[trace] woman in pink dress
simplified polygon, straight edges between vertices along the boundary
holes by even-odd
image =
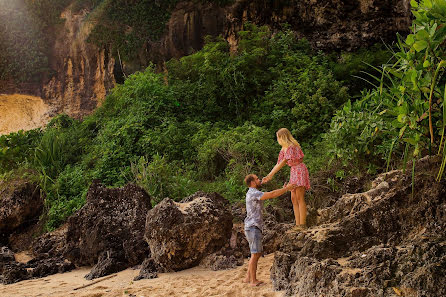
[[[276,173],[286,164],[291,167],[289,183],[299,185],[295,190],[291,191],[291,196],[296,224],[300,228],[306,228],[306,205],[304,197],[305,195],[305,191],[310,189],[309,173],[307,168],[303,161],[304,155],[299,144],[291,134],[289,130],[285,128],[280,128],[276,134],[278,143],[282,146],[277,163],[268,175],[262,179],[262,183],[266,183],[271,180]]]

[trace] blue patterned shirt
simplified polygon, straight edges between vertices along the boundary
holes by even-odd
[[[246,208],[247,216],[244,223],[245,230],[253,226],[258,227],[262,232],[264,227],[263,218],[263,202],[264,201],[260,200],[264,193],[255,188],[250,187],[246,194]]]

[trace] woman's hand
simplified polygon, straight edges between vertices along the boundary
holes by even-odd
[[[267,176],[262,178],[261,184],[264,184],[270,181],[271,179],[271,178],[268,174]]]

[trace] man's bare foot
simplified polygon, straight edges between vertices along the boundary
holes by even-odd
[[[256,281],[251,283],[250,282],[250,286],[254,287],[259,286],[260,286],[265,283],[262,281]]]
[[[243,283],[249,283],[249,279],[245,279],[244,278]]]

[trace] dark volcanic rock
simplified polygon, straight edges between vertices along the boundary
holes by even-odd
[[[116,270],[118,265],[122,269],[139,264],[150,254],[149,248],[143,238],[145,222],[147,212],[151,207],[150,198],[143,189],[135,185],[129,184],[122,188],[109,189],[101,185],[98,181],[94,181],[87,194],[87,202],[81,209],[68,219],[67,225],[66,248],[64,256],[77,265],[94,265],[100,257],[105,262],[99,263],[96,271]],[[96,272],[90,275],[99,275],[103,272]]]
[[[320,50],[330,50],[337,49],[350,50],[361,47],[365,47],[383,40],[390,41],[395,40],[396,33],[407,32],[411,22],[411,15],[408,1],[400,0],[372,1],[342,1],[338,0],[330,1],[323,0],[303,1],[292,0],[288,1],[283,1],[239,0],[228,9],[227,19],[230,20],[228,32],[237,32],[243,22],[247,21],[261,25],[269,25],[276,30],[286,23],[295,31],[299,37],[305,37],[316,48]]]
[[[219,270],[230,269],[243,265],[243,258],[239,257],[237,257],[233,254],[226,254],[219,252],[204,257],[199,265],[211,269],[215,271]]]
[[[92,269],[85,277],[86,279],[90,280],[111,274],[123,270],[123,267],[127,267],[129,265],[120,260],[125,258],[122,252],[107,251],[102,253],[102,254],[99,258],[97,263]]]
[[[58,258],[62,257],[65,249],[67,231],[67,227],[66,225],[50,233],[46,233],[35,239],[32,243],[32,251],[35,258]]]
[[[32,269],[30,271],[31,277],[36,278],[43,277],[57,273],[61,273],[73,270],[76,266],[71,262],[63,258],[63,255],[65,248],[67,228],[64,226],[52,232],[44,234],[36,239],[32,243],[32,251],[34,258],[26,263],[24,267]]]
[[[40,188],[35,184],[26,180],[18,179],[17,180],[7,181],[0,181],[0,233],[4,234],[8,234],[22,225],[28,224],[40,215],[43,205],[43,200],[40,194]]]
[[[369,191],[357,194],[347,194],[329,208],[321,210],[320,221],[326,224],[298,232],[287,232],[278,251],[271,272],[274,288],[280,290],[286,290],[287,295],[313,296],[396,296],[396,292],[402,296],[446,296],[446,288],[444,282],[446,270],[446,181],[435,182],[435,174],[439,164],[439,158],[423,158],[416,165],[415,190],[413,198],[411,191],[411,177],[399,171],[388,172],[377,177]]]
[[[3,271],[3,265],[8,264],[6,263],[14,262],[15,260],[14,254],[8,247],[4,246],[0,248],[0,275]]]
[[[31,273],[31,277],[35,278],[39,278],[58,273],[66,272],[75,269],[75,265],[69,261],[65,260],[61,257],[57,258],[52,258],[42,259],[38,261],[32,261],[25,264],[25,268],[33,268],[30,273]]]
[[[159,265],[155,262],[153,258],[148,258],[144,260],[144,261],[141,265],[139,275],[134,278],[134,282],[143,279],[150,279],[157,278],[158,276],[157,272],[159,269]]]
[[[218,250],[228,242],[231,236],[232,222],[232,216],[229,208],[228,201],[215,192],[211,194],[202,192],[197,193],[185,199],[181,203],[177,203],[167,197],[147,213],[145,238],[149,245],[151,250],[151,254],[155,262],[159,264],[162,270],[167,271],[176,271],[192,267],[198,264],[203,257]]]
[[[9,284],[24,280],[29,278],[29,275],[23,264],[15,261],[14,253],[7,247],[3,246],[0,250],[0,283]]]
[[[1,276],[0,274],[0,282],[4,284],[11,284],[19,281],[28,279],[29,275],[27,271],[22,263],[12,262],[9,263],[4,265],[3,268],[3,272]]]

